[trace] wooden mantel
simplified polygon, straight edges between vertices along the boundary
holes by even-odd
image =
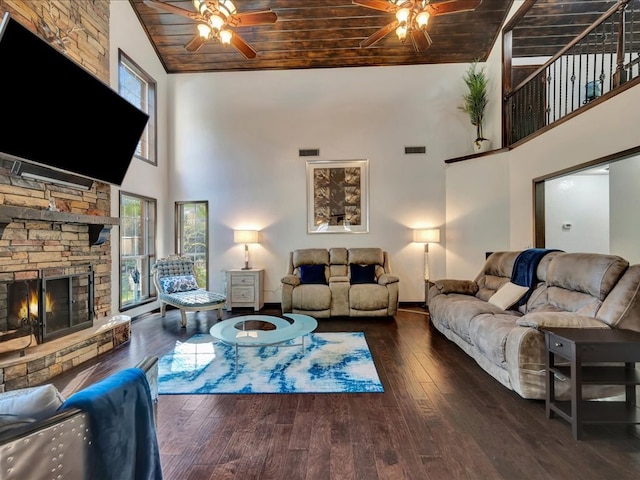
[[[89,228],[89,240],[91,245],[99,245],[104,242],[112,226],[119,224],[119,218],[93,215],[86,215],[16,206],[0,205],[0,237],[1,237],[7,225],[14,221],[44,221],[56,223],[79,224],[86,224]]]

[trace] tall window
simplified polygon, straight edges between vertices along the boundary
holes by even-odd
[[[149,120],[138,145],[134,156],[154,165],[157,165],[156,151],[156,84],[154,80],[121,51],[119,51],[119,94],[131,103],[149,115]]]
[[[197,202],[176,202],[176,247],[177,253],[191,258],[194,263],[198,285],[202,288],[208,288],[208,201],[199,201]]]
[[[152,300],[156,294],[151,275],[151,269],[156,257],[156,200],[128,193],[120,192],[120,309],[128,309]]]

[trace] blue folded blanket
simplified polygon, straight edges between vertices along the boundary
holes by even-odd
[[[537,276],[537,267],[544,256],[550,252],[560,250],[554,249],[531,248],[523,251],[516,257],[511,277],[511,282],[518,285],[528,287],[529,291],[523,296],[513,308],[516,308],[526,303],[534,289],[538,281]]]
[[[154,420],[153,408],[149,385],[144,372],[138,368],[130,368],[118,372],[70,396],[59,409],[78,408],[88,413],[92,436],[91,451],[91,479],[95,480],[162,480],[162,474]]]

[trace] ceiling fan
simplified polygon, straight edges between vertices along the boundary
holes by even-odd
[[[359,44],[363,48],[372,46],[394,30],[400,40],[404,43],[407,37],[410,37],[416,52],[422,52],[431,46],[432,40],[426,29],[430,18],[435,16],[463,12],[473,11],[481,4],[483,0],[446,0],[442,1],[418,0],[352,0],[353,4],[377,10],[395,14],[396,19],[380,29]]]
[[[270,10],[238,12],[231,0],[191,0],[196,11],[187,10],[158,0],[144,0],[145,4],[150,7],[186,17],[197,22],[198,33],[185,45],[186,51],[197,52],[210,38],[217,38],[223,45],[231,44],[247,59],[255,58],[257,53],[255,49],[229,28],[270,24],[277,22],[277,14]]]

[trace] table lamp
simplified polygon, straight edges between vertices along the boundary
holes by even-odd
[[[245,267],[244,265],[243,270],[249,270],[249,254],[248,243],[259,243],[259,232],[256,230],[234,230],[234,243],[244,244],[245,254],[244,258],[245,262]]]

